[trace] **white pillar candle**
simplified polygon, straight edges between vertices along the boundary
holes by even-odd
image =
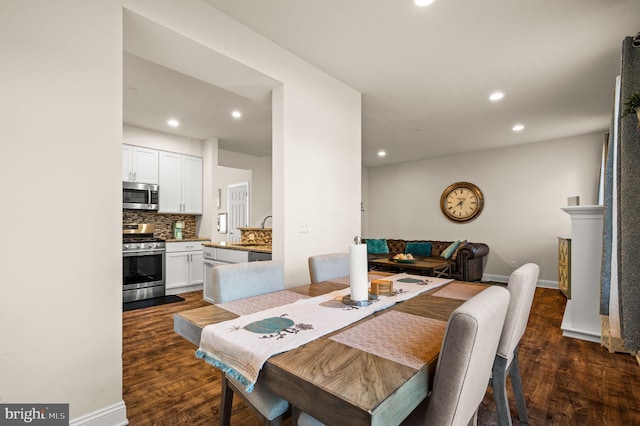
[[[367,254],[367,248],[366,244],[351,244],[349,252],[350,254],[350,296],[352,301],[364,301],[368,300],[368,277]]]

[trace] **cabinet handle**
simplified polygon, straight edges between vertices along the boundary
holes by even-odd
[[[133,172],[133,181],[136,181],[137,177],[137,173],[135,172]]]

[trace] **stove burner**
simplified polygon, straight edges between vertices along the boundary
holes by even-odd
[[[160,238],[154,237],[153,234],[123,234],[123,243],[130,243],[153,242],[165,242],[165,240]]]
[[[154,236],[154,225],[150,224],[123,224],[123,252],[137,252],[153,250],[154,251],[165,249],[165,240]]]

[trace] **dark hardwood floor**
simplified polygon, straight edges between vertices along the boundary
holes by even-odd
[[[566,299],[557,290],[537,289],[527,331],[521,343],[520,362],[529,414],[529,425],[640,425],[640,367],[634,357],[626,354],[612,354],[598,344],[562,337],[560,327]],[[123,313],[123,393],[130,425],[216,425],[219,419],[220,372],[194,356],[195,346],[173,332],[173,313],[206,305],[200,292],[181,294],[185,301]],[[246,407],[239,398],[234,398],[232,425],[261,425],[251,410]],[[479,410],[479,425],[497,425],[497,419],[490,388]],[[518,424],[513,398],[510,393],[510,401],[514,424]]]

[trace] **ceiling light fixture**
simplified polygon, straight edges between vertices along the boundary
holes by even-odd
[[[493,101],[497,101],[502,99],[504,97],[504,93],[499,91],[493,93],[489,96],[489,100]]]
[[[234,118],[238,119],[242,117],[242,113],[240,111],[234,110],[231,114],[233,118]]]
[[[415,5],[420,7],[424,7],[429,5],[433,3],[435,1],[433,0],[414,0]]]
[[[172,127],[178,127],[180,124],[177,120],[173,119],[171,119],[167,121],[167,124]]]
[[[525,126],[521,124],[517,124],[513,126],[512,129],[514,132],[518,132],[522,131],[525,127]]]
[[[386,155],[386,151],[382,150],[378,151],[377,155],[380,157],[385,157]]]

